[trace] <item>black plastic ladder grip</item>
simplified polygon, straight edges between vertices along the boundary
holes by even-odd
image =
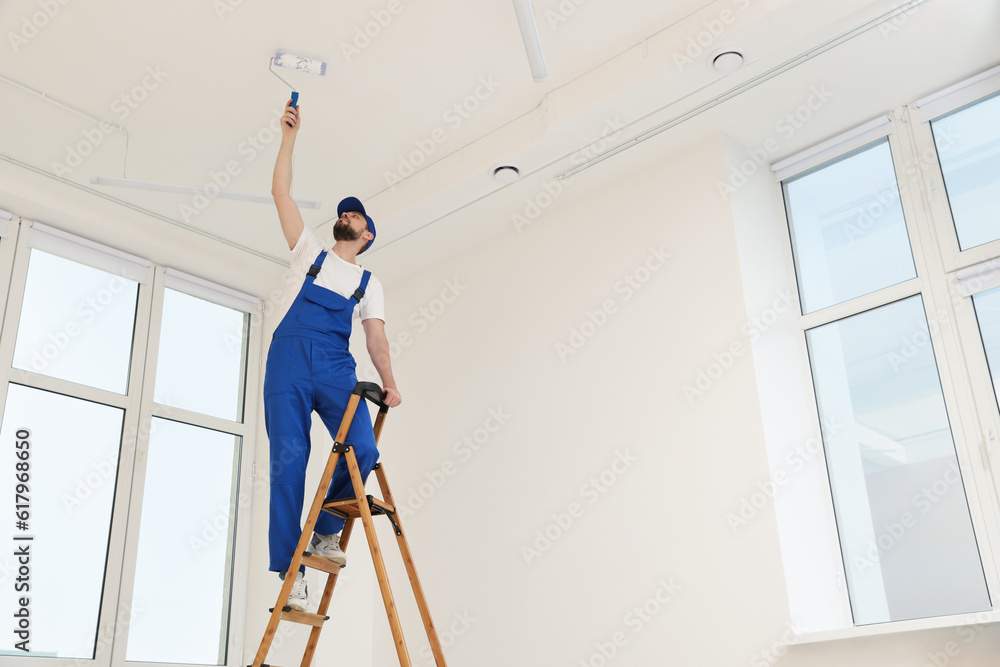
[[[386,395],[378,384],[370,382],[358,382],[355,387],[353,394],[358,395],[379,407],[380,412],[387,412],[389,408],[384,401]]]

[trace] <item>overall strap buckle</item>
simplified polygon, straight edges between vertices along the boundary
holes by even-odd
[[[360,284],[352,296],[359,304],[365,293],[365,288],[367,287],[371,274],[367,269],[363,271],[362,279]]]
[[[307,272],[307,276],[315,278],[315,277],[320,271],[324,260],[326,255],[326,251],[324,250],[319,253],[314,262]]]

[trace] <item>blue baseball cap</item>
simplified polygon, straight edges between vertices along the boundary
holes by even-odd
[[[371,246],[375,239],[376,233],[375,225],[371,217],[367,215],[364,206],[358,198],[352,196],[344,198],[338,205],[338,218],[346,212],[358,212],[365,216],[367,221],[368,230],[372,233],[373,237],[361,252],[367,251]]]

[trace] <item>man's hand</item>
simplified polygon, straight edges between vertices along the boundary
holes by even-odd
[[[299,128],[300,116],[299,109],[293,106],[290,99],[286,106],[285,112],[281,119],[281,127],[283,135],[290,139],[294,139]]]
[[[389,387],[384,388],[385,397],[383,401],[388,407],[393,408],[401,404],[402,401],[401,396],[397,389]]]

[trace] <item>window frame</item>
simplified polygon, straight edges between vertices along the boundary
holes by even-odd
[[[997,451],[1000,417],[970,296],[953,298],[957,270],[1000,256],[1000,240],[958,253],[958,242],[947,201],[942,195],[930,203],[922,179],[929,177],[943,196],[944,184],[929,122],[913,104],[890,111],[887,133],[906,226],[917,274],[916,278],[804,315],[801,305],[783,180],[814,170],[880,138],[874,120],[772,165],[772,191],[775,201],[785,279],[796,295],[793,312],[796,334],[794,361],[802,383],[809,387],[805,402],[811,406],[810,424],[817,433],[821,427],[806,338],[807,330],[920,294],[931,334],[930,338],[980,556],[993,611],[974,615],[977,623],[1000,621],[1000,584],[996,556],[991,547],[1000,536],[1000,511],[994,490],[1000,488],[1000,471],[986,462],[990,453]],[[896,621],[861,626],[855,623],[851,607],[825,452],[817,461],[826,482],[821,491],[825,504],[823,520],[832,527],[831,544],[836,553],[830,555],[839,568],[836,577],[840,609],[830,612],[848,621],[840,628],[799,633],[799,641],[815,641],[924,628],[953,626],[971,622],[967,615]],[[954,98],[950,110],[974,103],[1000,90],[1000,67],[994,75],[974,77],[979,85],[959,85],[966,99]],[[929,140],[934,161],[921,170],[914,170],[918,155],[925,155]],[[933,327],[932,319],[941,312],[947,314],[947,325]],[[982,85],[984,80],[996,87],[991,90]],[[950,112],[947,106],[942,111],[933,118]],[[950,244],[937,242],[946,236]],[[779,535],[783,528],[779,511]]]
[[[956,229],[948,199],[938,154],[929,123],[1000,93],[1000,65],[961,82],[916,101],[907,106],[911,122],[911,139],[917,156],[921,158],[917,163],[921,168],[920,173],[927,178],[926,189],[922,191],[931,216],[932,225],[941,246],[945,268],[949,273],[1000,257],[1000,239],[964,250],[960,249]]]
[[[145,266],[145,274],[139,282],[127,391],[124,395],[11,367],[27,277],[33,221],[13,215],[0,245],[0,289],[5,297],[0,301],[0,415],[1,421],[9,384],[14,383],[123,409],[123,427],[93,659],[37,656],[5,656],[11,667],[80,667],[81,663],[101,667],[124,667],[128,632],[127,616],[130,608],[151,418],[162,417],[238,435],[241,439],[236,503],[237,511],[231,570],[226,667],[238,667],[242,662],[250,552],[250,514],[256,445],[261,339],[262,302],[254,297],[199,279],[202,288],[197,297],[209,300],[212,286],[218,290],[220,305],[232,307],[239,302],[246,318],[245,359],[242,373],[244,400],[241,422],[234,422],[152,403],[165,280],[167,268],[67,232],[39,225],[69,240],[56,249],[38,248],[75,262],[108,271],[93,259],[103,251],[107,256],[138,260],[130,266],[132,272]],[[154,665],[166,667],[174,663],[128,663],[132,665]]]
[[[250,500],[254,482],[254,458],[258,407],[257,392],[249,389],[257,387],[260,364],[259,356],[255,365],[250,350],[260,350],[261,327],[254,322],[259,322],[260,312],[248,312],[246,351],[243,375],[245,383],[241,423],[153,402],[165,290],[171,270],[161,266],[155,266],[149,342],[146,350],[145,363],[148,370],[143,381],[141,409],[145,426],[138,441],[135,470],[134,493],[138,498],[130,507],[122,580],[122,600],[131,600],[134,586],[143,493],[152,419],[157,417],[235,435],[240,437],[238,482],[235,490],[237,511],[229,605],[229,621],[225,667],[239,667],[242,661],[247,586],[250,555]],[[183,667],[189,663],[125,661],[129,633],[115,633],[114,654],[110,667],[140,666],[147,667]],[[225,288],[221,288],[214,300],[206,290],[191,295],[233,308],[233,301],[223,298]],[[181,284],[169,287],[188,293]]]

